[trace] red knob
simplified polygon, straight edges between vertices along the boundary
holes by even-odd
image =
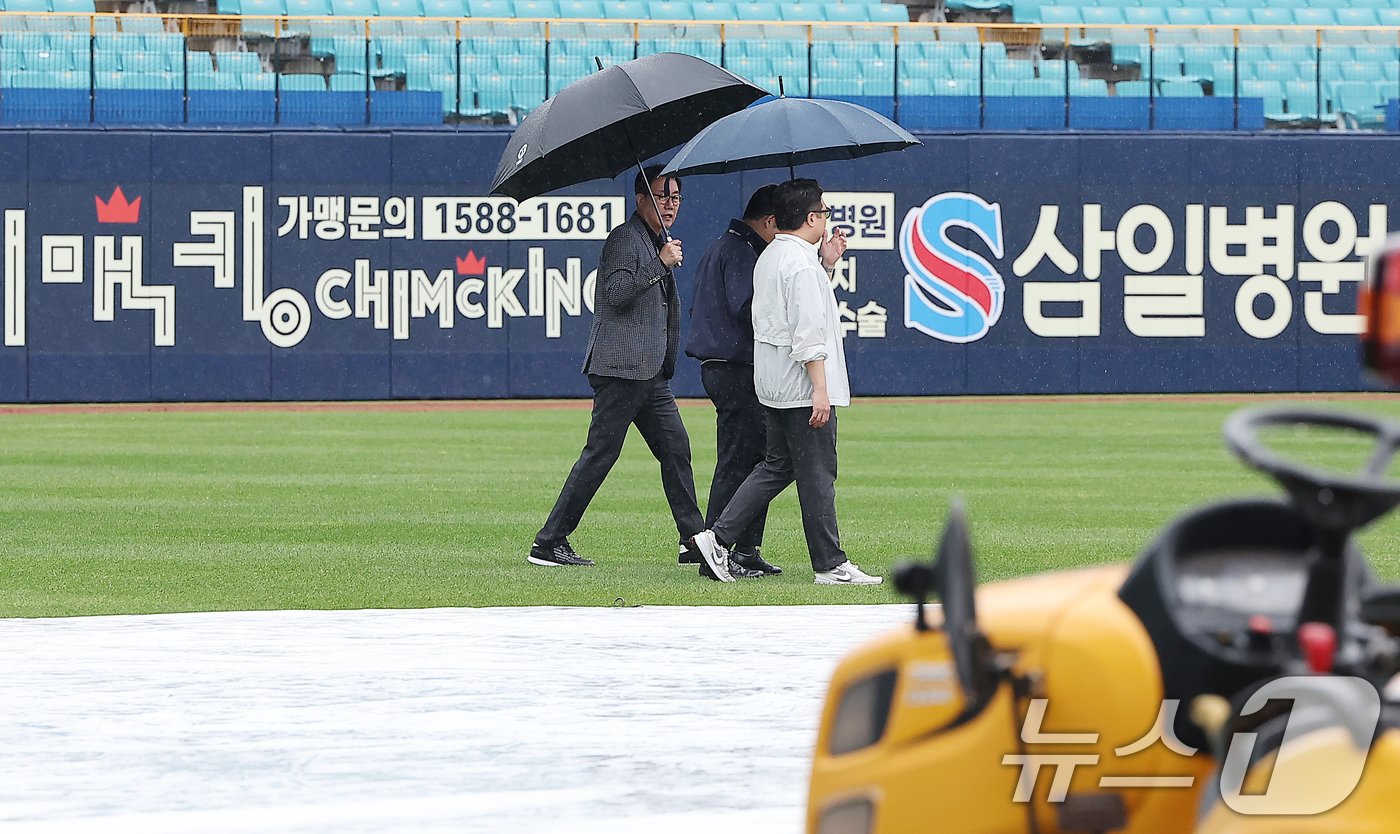
[[[1332,671],[1336,647],[1336,632],[1330,625],[1318,622],[1308,622],[1299,627],[1298,634],[1299,646],[1309,667],[1315,673],[1324,674]]]

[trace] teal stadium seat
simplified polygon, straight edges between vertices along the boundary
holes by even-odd
[[[1200,97],[1204,95],[1203,87],[1196,81],[1182,78],[1175,79],[1164,79],[1158,86],[1158,94],[1164,98],[1189,98]]]
[[[601,19],[605,17],[601,3],[596,0],[561,0],[559,7],[560,17],[566,19]]]
[[[869,7],[860,3],[824,3],[822,7],[821,14],[826,21],[854,23],[865,22],[869,20]]]
[[[200,74],[211,74],[214,70],[211,52],[191,49],[185,57],[187,70],[191,75]]]
[[[648,4],[648,16],[655,20],[691,20],[692,16],[691,4],[683,0],[652,0]]]
[[[646,4],[641,0],[604,0],[603,5],[604,17],[609,19],[630,20],[638,20],[648,17]]]
[[[1292,11],[1293,24],[1298,25],[1320,27],[1337,25],[1335,10],[1327,8],[1310,7],[1294,9]]]
[[[1029,61],[1009,59],[1005,61],[998,61],[984,62],[985,69],[989,77],[1007,80],[1022,80],[1034,78],[1034,67]]]
[[[1057,82],[1050,79],[1037,78],[1039,79],[1019,79],[1012,82],[1014,95],[1027,96],[1056,97],[1063,97],[1065,93],[1065,85],[1063,80]]]
[[[780,19],[780,12],[777,4],[769,2],[741,2],[736,4],[736,14],[738,20],[755,21],[775,21]]]
[[[786,21],[799,21],[803,22],[824,20],[822,6],[812,2],[803,2],[799,1],[784,3],[779,7],[780,19]]]
[[[421,17],[424,13],[422,0],[377,0],[376,4],[378,15],[386,17]],[[289,4],[295,0],[288,0]]]
[[[331,10],[332,15],[340,16],[369,17],[377,16],[374,0],[330,0]],[[246,15],[247,4],[251,0],[243,0]]]
[[[241,0],[241,13],[246,16],[277,16],[287,14],[285,0]],[[128,31],[124,26],[124,31]]]
[[[1248,9],[1240,7],[1217,7],[1206,10],[1210,23],[1214,25],[1245,26],[1250,24],[1250,13]]]
[[[1116,97],[1143,98],[1150,97],[1153,93],[1153,87],[1151,82],[1139,80],[1116,82],[1114,92]]]
[[[559,16],[558,3],[554,0],[513,0],[513,16],[518,19],[528,18],[533,19],[553,19]]]
[[[256,53],[244,52],[218,52],[213,54],[219,72],[246,73],[262,73],[262,68],[261,60]]]
[[[424,0],[424,16],[432,18],[455,18],[464,16],[465,10],[461,0]]]
[[[93,0],[53,0],[52,5],[52,11],[61,13],[92,14],[96,12]],[[14,6],[6,6],[7,10],[15,11]]]
[[[343,74],[337,73],[329,77],[329,90],[333,92],[365,92],[373,89],[372,85],[368,86],[368,76],[361,74]]]
[[[50,0],[7,0],[4,7],[5,11],[12,12],[41,13],[53,11]]]
[[[700,21],[708,21],[725,22],[737,19],[737,14],[732,3],[724,2],[697,2],[692,5],[691,11],[693,18]]]
[[[1188,26],[1202,26],[1209,25],[1211,21],[1207,10],[1200,8],[1181,7],[1183,8],[1170,8],[1166,10],[1168,21],[1171,25]]]
[[[514,18],[513,5],[509,0],[466,0],[466,8],[469,16],[479,18]]]
[[[329,0],[286,0],[285,6],[288,14],[295,16],[314,17],[327,16],[331,13]]]
[[[1341,8],[1336,11],[1337,23],[1342,26],[1376,26],[1380,25],[1376,10],[1367,8]]]
[[[1291,10],[1274,5],[1270,7],[1257,7],[1249,10],[1250,22],[1257,25],[1274,27],[1292,25],[1294,17]]]
[[[1313,81],[1295,80],[1285,83],[1285,95],[1287,102],[1287,110],[1289,115],[1308,120],[1318,119],[1324,113],[1330,112],[1328,108],[1328,101],[1324,95],[1320,112],[1318,105],[1318,90]]]
[[[1043,61],[1039,64],[1038,71],[1039,79],[1053,79],[1062,84],[1067,77],[1072,80],[1077,80],[1080,75],[1078,63],[1074,61],[1064,62],[1056,59],[1055,61]]]
[[[994,97],[1011,96],[1016,95],[1015,90],[1015,81],[1004,79],[987,78],[983,80],[982,87],[982,94],[987,97]]]
[[[277,83],[282,91],[291,92],[325,92],[327,88],[326,79],[318,74],[295,73],[281,75]]]
[[[880,24],[907,24],[909,20],[909,8],[902,3],[876,3],[869,7],[869,14],[871,14],[871,20]]]
[[[1123,9],[1126,23],[1139,26],[1159,26],[1168,24],[1167,12],[1165,8],[1149,7],[1131,7]]]
[[[1070,98],[1081,97],[1106,97],[1108,93],[1107,81],[1101,79],[1077,79],[1069,81]]]
[[[172,69],[165,54],[146,52],[133,52],[122,55],[122,62],[123,70],[127,72],[152,73],[167,72]]]
[[[909,77],[901,74],[898,84],[899,95],[903,97],[928,96],[933,94],[933,79],[927,76]]]
[[[911,78],[926,79],[930,81],[935,79],[949,76],[946,62],[941,60],[918,58],[906,60],[901,57],[899,68],[900,79]]]

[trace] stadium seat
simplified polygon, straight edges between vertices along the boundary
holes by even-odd
[[[828,21],[857,23],[855,22],[864,22],[869,20],[869,10],[866,5],[858,3],[824,3],[822,7],[822,18]]]
[[[803,2],[799,0],[782,4],[779,8],[780,19],[786,21],[824,21],[822,5],[812,2]]]
[[[380,16],[393,17],[421,17],[424,13],[422,0],[377,0],[377,11]],[[295,0],[288,0],[289,4]]]
[[[1102,79],[1077,79],[1069,81],[1071,98],[1080,97],[1106,97],[1108,93],[1107,82]]]
[[[1342,26],[1380,26],[1378,17],[1375,10],[1367,8],[1341,8],[1336,10],[1337,23]]]
[[[557,0],[512,0],[514,18],[547,19],[552,19],[559,17],[559,10]]]
[[[424,16],[432,18],[453,18],[465,16],[465,9],[461,0],[424,0]]]
[[[927,96],[933,94],[933,80],[931,76],[908,77],[901,74],[898,84],[899,97]]]
[[[185,56],[187,70],[191,75],[200,74],[212,74],[214,70],[211,53],[201,50],[191,49]]]
[[[146,52],[128,52],[122,56],[122,66],[124,71],[128,72],[153,73],[166,72],[172,69],[165,54]]]
[[[724,22],[736,20],[737,16],[733,4],[728,2],[710,2],[706,1],[692,3],[691,14],[695,20]]]
[[[1250,22],[1257,25],[1274,27],[1292,25],[1294,17],[1291,10],[1274,5],[1270,7],[1256,7],[1249,10],[1249,16]]]
[[[1289,115],[1308,120],[1318,119],[1323,114],[1330,112],[1328,108],[1329,101],[1323,96],[1322,107],[1319,111],[1318,88],[1312,80],[1296,80],[1285,83],[1285,95],[1287,102],[1287,110]]]
[[[329,77],[329,89],[333,92],[359,92],[364,93],[373,89],[372,84],[368,84],[368,76],[361,74],[343,74],[337,73]]]
[[[691,4],[685,0],[651,0],[648,4],[648,15],[651,19],[662,20],[687,20],[692,19]]]
[[[1143,26],[1159,26],[1168,24],[1167,12],[1165,8],[1149,7],[1129,7],[1123,9],[1125,22],[1129,24]]]
[[[332,14],[338,16],[371,17],[376,15],[374,0],[330,0]],[[249,0],[243,0],[246,14],[246,6]]]
[[[561,18],[570,19],[603,19],[605,16],[601,2],[597,0],[561,0],[559,7],[559,14]]]
[[[1057,81],[1040,78],[1038,79],[1018,79],[1011,82],[1014,95],[1033,96],[1064,97],[1066,88],[1063,80]]]
[[[256,53],[246,52],[215,52],[214,57],[218,72],[245,73],[262,73],[262,65],[260,57]]]
[[[749,21],[775,21],[780,19],[778,4],[770,2],[740,2],[735,5],[737,19]]]
[[[1133,81],[1116,81],[1114,92],[1116,97],[1145,98],[1150,97],[1153,93],[1153,86],[1149,81],[1137,80]]]
[[[329,0],[286,0],[285,6],[288,14],[295,16],[314,17],[327,16],[331,14]]]
[[[241,14],[248,16],[277,16],[287,14],[285,0],[241,0]]]
[[[50,0],[6,0],[4,10],[10,12],[17,12],[40,13],[53,11]]]
[[[465,6],[469,17],[502,19],[514,17],[513,6],[508,0],[465,0]]]
[[[1204,95],[1203,89],[1199,83],[1193,80],[1183,79],[1165,79],[1158,85],[1158,92],[1161,97],[1168,98],[1200,97]]]
[[[1168,8],[1166,12],[1169,24],[1183,26],[1203,26],[1212,23],[1206,9],[1184,7],[1182,8]]]
[[[321,92],[326,91],[327,87],[325,78],[318,74],[294,73],[296,74],[284,74],[279,77],[278,83],[281,90],[290,92],[307,91]]]
[[[911,21],[907,6],[901,3],[883,2],[884,3],[873,4],[868,7],[869,18],[873,22],[896,23],[907,23]]]
[[[645,19],[647,15],[646,3],[641,0],[603,0],[602,4],[603,16],[608,19],[629,20]]]
[[[52,5],[52,11],[64,13],[91,14],[95,13],[95,6],[93,0],[53,0]],[[18,11],[13,5],[7,5],[6,9],[10,11]]]

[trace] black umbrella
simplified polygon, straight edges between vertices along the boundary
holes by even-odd
[[[741,110],[768,93],[739,76],[697,57],[674,53],[661,53],[610,66],[571,84],[533,111],[518,127],[502,155],[490,192],[522,200],[567,186],[602,178],[611,178],[646,159],[681,144],[719,118]]]
[[[793,165],[855,158],[899,150],[923,143],[897,125],[869,109],[845,101],[779,97],[722,118],[704,129],[678,151],[662,173],[669,176],[727,173],[786,166],[793,176]]]

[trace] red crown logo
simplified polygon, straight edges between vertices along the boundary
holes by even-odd
[[[104,202],[99,196],[95,197],[97,222],[102,223],[131,224],[139,222],[140,207],[142,198],[138,196],[129,204],[120,186],[117,186],[108,202]]]
[[[459,257],[456,258],[456,271],[458,275],[467,276],[481,276],[485,274],[487,262],[485,258],[476,256],[474,250],[469,252],[465,258]]]

